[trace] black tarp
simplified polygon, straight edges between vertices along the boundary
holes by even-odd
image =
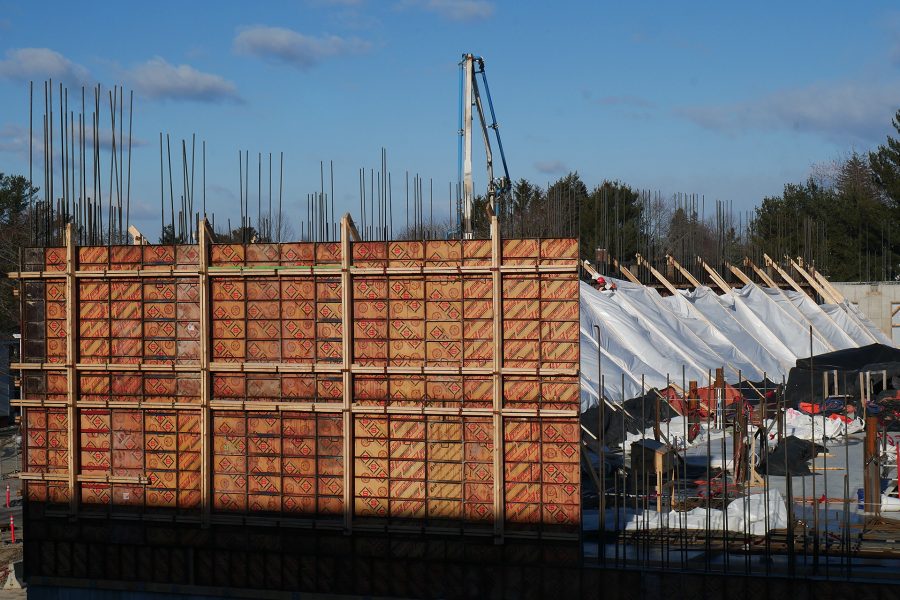
[[[757,470],[761,473],[777,476],[783,476],[788,473],[793,476],[803,476],[811,474],[808,463],[813,458],[820,452],[824,451],[823,447],[812,442],[792,435],[787,437],[767,455],[764,461]]]
[[[823,398],[823,373],[829,373],[829,383],[833,377],[830,372],[838,370],[838,386],[841,394],[859,398],[859,373],[886,371],[889,388],[900,375],[900,349],[881,344],[872,344],[867,346],[842,350],[796,360],[796,366],[790,370],[785,391],[785,396],[788,406],[796,407],[799,402],[807,402]],[[873,382],[876,394],[882,391],[881,377],[877,377]]]
[[[659,400],[659,417],[661,423],[678,415],[665,399],[660,397],[655,389],[641,396],[624,401],[624,407],[625,411],[612,409],[609,405],[605,407],[604,440],[607,447],[619,446],[624,440],[623,429],[630,433],[639,433],[655,425],[657,400]],[[581,418],[582,425],[594,435],[598,435],[599,415],[599,408],[595,406],[582,413]]]
[[[769,394],[772,401],[780,385],[772,381],[767,379],[756,382],[747,381],[742,379],[741,381],[731,384],[746,400],[754,404],[758,401],[762,400],[762,395]]]

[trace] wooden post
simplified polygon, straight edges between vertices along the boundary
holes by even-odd
[[[502,410],[503,408],[503,377],[501,372],[503,364],[503,312],[502,275],[500,269],[502,262],[502,242],[497,215],[491,214],[490,218],[493,309],[493,400],[492,405],[493,427],[493,479],[494,533],[496,542],[503,542],[505,517],[504,476],[504,443]]]
[[[352,410],[353,399],[352,350],[352,277],[350,270],[352,259],[351,237],[355,232],[349,212],[342,217],[340,226],[341,232],[341,292],[342,328],[342,369],[343,403],[342,410],[344,467],[343,490],[344,516],[344,529],[347,534],[352,532],[354,505],[354,426]]]
[[[666,455],[658,449],[654,453],[654,466],[656,478],[656,495],[657,513],[661,513],[662,511],[663,476],[664,462],[663,458]]]
[[[693,432],[693,426],[699,422],[699,403],[698,382],[695,380],[690,380],[688,384],[688,390],[686,400],[686,407],[685,411],[689,426],[688,439],[688,443],[693,442],[695,435]]]
[[[210,289],[208,273],[209,261],[209,233],[207,220],[203,219],[199,224],[198,237],[199,267],[198,283],[200,315],[199,329],[200,339],[200,395],[201,411],[200,426],[201,448],[201,525],[207,528],[209,524],[213,502],[212,495],[213,478],[212,459],[212,434],[210,405],[211,401],[211,381],[210,368],[211,332],[210,322],[211,316]]]
[[[79,506],[77,478],[80,467],[80,436],[79,417],[77,408],[78,376],[76,367],[79,335],[77,285],[75,274],[77,266],[77,250],[75,245],[73,223],[67,223],[65,231],[66,255],[65,290],[66,298],[66,351],[67,409],[68,429],[67,433],[68,453],[67,473],[68,477],[69,504],[71,512],[75,514]]]
[[[877,442],[878,416],[868,416],[865,420],[864,470],[864,509],[866,513],[880,513],[881,497],[880,472]]]
[[[657,393],[655,400],[655,408],[654,431],[654,437],[655,441],[659,442],[661,433],[660,427],[661,409],[661,396]]]

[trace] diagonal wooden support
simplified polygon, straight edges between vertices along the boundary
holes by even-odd
[[[763,254],[763,257],[766,262],[766,266],[774,268],[775,270],[788,285],[796,291],[802,293],[806,293],[800,285],[785,271],[773,260],[766,254]]]
[[[588,274],[595,278],[600,274],[593,266],[590,262],[585,259],[581,262],[583,267],[588,273]]]
[[[796,272],[800,274],[804,279],[816,292],[820,296],[824,302],[832,302],[833,299],[826,289],[819,285],[811,275],[797,262],[789,257],[788,258],[789,262]]]
[[[666,255],[667,262],[671,265],[683,275],[696,289],[703,285],[671,255]]]
[[[699,263],[709,275],[712,280],[726,295],[731,293],[732,289],[718,273],[718,272],[706,263],[702,258],[698,256],[697,259]]]
[[[761,281],[768,287],[775,288],[779,287],[777,283],[767,274],[748,258],[745,257],[744,262],[745,266],[749,266]]]
[[[620,271],[624,277],[633,283],[640,285],[642,285],[640,280],[624,265],[619,263],[617,259],[613,259],[613,263],[614,267]]]
[[[726,265],[732,273],[734,275],[745,285],[753,283],[752,281],[741,269],[736,266],[726,262]]]
[[[677,290],[666,277],[657,270],[639,254],[635,254],[637,264],[645,266],[656,279],[668,290],[670,294],[674,296],[678,294]]]
[[[834,287],[828,279],[816,270],[811,273],[823,287],[828,290],[831,297],[839,304],[846,301],[845,297]]]

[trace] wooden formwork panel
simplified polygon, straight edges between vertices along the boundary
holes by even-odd
[[[25,407],[27,494],[32,501],[78,505],[83,510],[115,510],[193,515],[203,519],[239,515],[312,517],[359,525],[424,523],[440,528],[544,529],[575,533],[580,516],[577,240],[503,239],[496,257],[492,240],[351,242],[345,237],[341,243],[235,244],[80,247],[68,263],[67,248],[26,249],[24,267],[41,273],[23,280],[23,402]]]
[[[342,453],[343,430],[340,416],[307,412],[213,411],[213,465],[214,511],[224,513],[289,513],[320,516],[342,515],[344,464]]]

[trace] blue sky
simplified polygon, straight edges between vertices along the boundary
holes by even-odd
[[[285,211],[305,212],[305,195],[318,188],[319,160],[335,161],[337,212],[358,209],[357,169],[379,166],[381,146],[386,147],[394,182],[395,223],[402,200],[402,181],[405,170],[434,180],[442,216],[446,214],[447,183],[456,179],[458,57],[467,50],[484,56],[512,176],[545,184],[571,169],[579,171],[589,186],[609,178],[665,193],[699,193],[747,210],[788,182],[806,179],[812,165],[878,145],[891,130],[890,118],[900,105],[900,11],[887,2],[706,3],[514,2],[483,0],[305,0],[248,4],[244,2],[42,3],[0,0],[0,172],[27,172],[28,80],[40,82],[51,75],[77,89],[83,84],[122,85],[135,91],[132,209],[135,223],[154,237],[159,228],[159,131],[170,133],[174,142],[195,134],[207,142],[207,199],[218,218],[237,217],[238,151],[285,153]],[[477,152],[476,175],[484,164]]]

